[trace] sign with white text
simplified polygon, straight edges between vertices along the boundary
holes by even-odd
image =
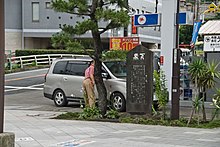
[[[204,36],[204,51],[220,51],[220,35],[206,35],[208,36]]]

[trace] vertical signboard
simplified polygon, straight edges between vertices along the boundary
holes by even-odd
[[[134,16],[130,17],[132,18],[132,24],[131,22],[132,26],[132,34],[137,34],[137,28],[134,24]]]
[[[113,37],[111,38],[110,39],[110,50],[126,50],[128,51],[132,49],[138,45],[139,45],[139,37]]]
[[[150,50],[140,45],[128,52],[127,57],[127,96],[126,107],[126,111],[130,113],[140,113],[147,114],[151,115],[152,108],[153,90],[153,54]]]

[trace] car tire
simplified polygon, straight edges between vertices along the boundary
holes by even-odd
[[[56,106],[60,107],[67,106],[68,102],[64,93],[62,90],[56,90],[53,95],[53,99]]]
[[[126,108],[126,102],[124,96],[120,93],[114,93],[111,97],[111,107],[116,110],[120,112],[124,112]]]

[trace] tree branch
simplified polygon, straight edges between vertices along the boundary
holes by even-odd
[[[101,34],[110,29],[116,28],[112,25],[114,25],[112,21],[104,28],[100,28],[104,30],[100,31],[99,30],[99,34]]]
[[[91,16],[91,13],[82,13],[70,11],[66,11],[67,13],[76,15],[80,15]]]

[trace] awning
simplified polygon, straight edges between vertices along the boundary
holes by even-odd
[[[202,26],[199,31],[199,34],[202,35],[215,35],[220,34],[220,20],[211,20],[207,22],[203,25]]]

